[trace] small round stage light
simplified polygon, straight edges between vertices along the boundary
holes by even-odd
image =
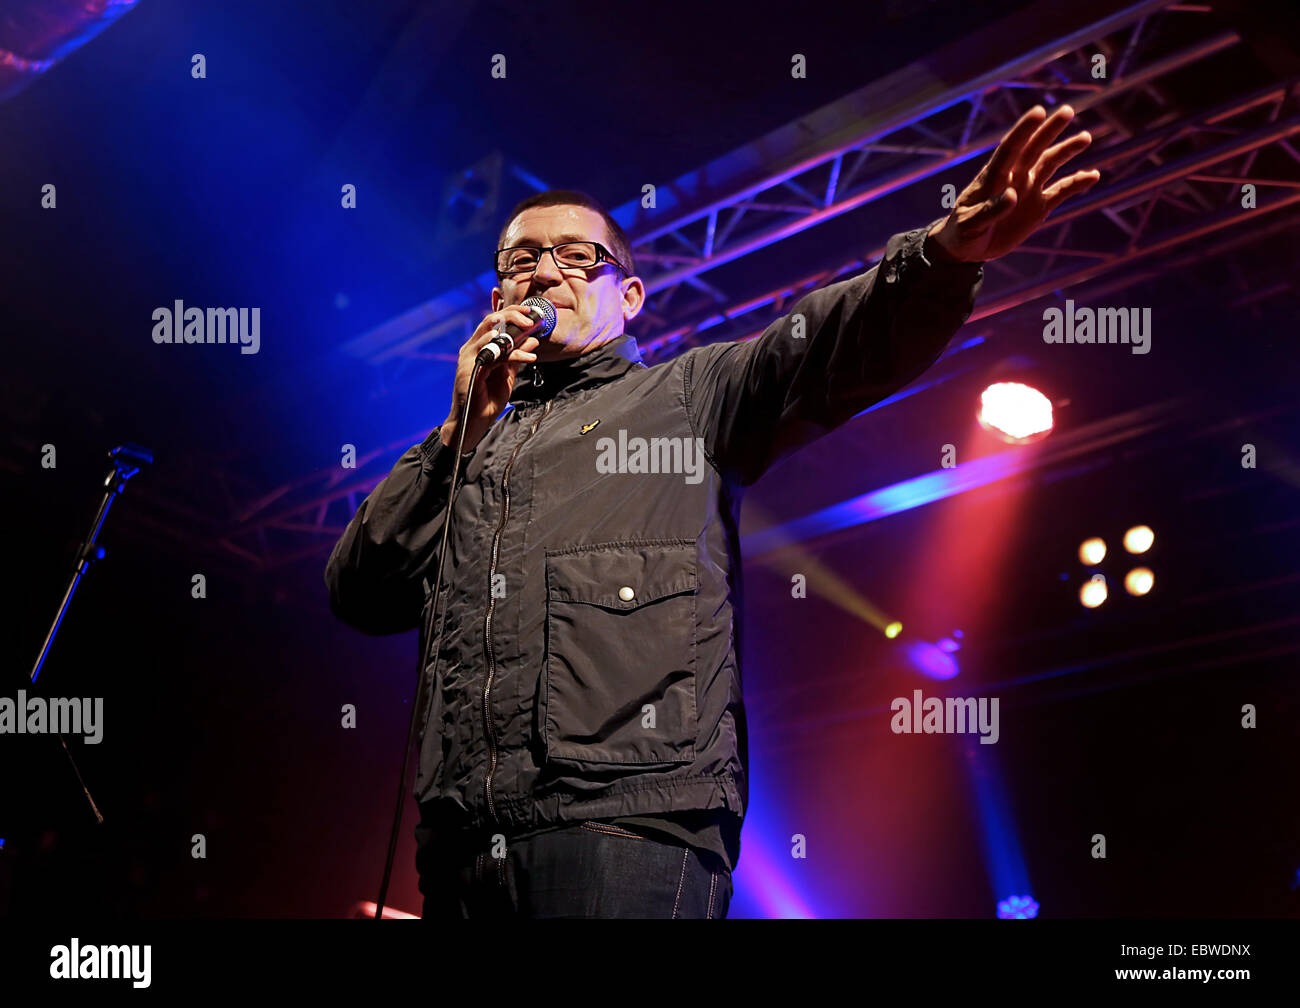
[[[901,622],[895,621],[888,624],[885,629],[884,632],[887,638],[892,639],[897,637],[901,632],[903,628]]]
[[[1129,593],[1136,596],[1146,595],[1152,588],[1154,583],[1154,573],[1147,567],[1138,567],[1130,571],[1125,577],[1125,586]]]
[[[1079,548],[1079,559],[1085,566],[1094,566],[1102,561],[1106,555],[1107,549],[1105,542],[1100,538],[1094,537],[1084,541]]]
[[[1142,525],[1130,528],[1124,535],[1123,543],[1127,551],[1134,554],[1139,554],[1147,551],[1154,542],[1154,533],[1150,527]]]
[[[914,641],[904,647],[904,653],[912,667],[926,677],[937,680],[948,680],[954,678],[959,672],[958,664],[953,655],[944,651],[934,644],[924,641]]]
[[[1081,586],[1080,593],[1080,600],[1085,607],[1095,608],[1101,605],[1106,599],[1108,595],[1108,590],[1105,576],[1098,574],[1092,577]]]
[[[999,382],[990,385],[983,391],[977,416],[980,424],[1006,442],[1016,444],[1028,443],[1043,438],[1053,427],[1052,403],[1042,392],[1030,386],[1017,382]]]

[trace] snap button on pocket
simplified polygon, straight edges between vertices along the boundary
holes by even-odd
[[[635,591],[629,586],[624,586],[620,588],[618,595],[620,599],[625,602],[631,602],[635,597]]]

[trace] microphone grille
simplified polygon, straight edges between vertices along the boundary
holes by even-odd
[[[539,328],[532,335],[539,338],[547,336],[553,331],[557,321],[556,307],[547,299],[540,296],[531,296],[522,302],[522,307],[537,307],[540,311],[542,316],[539,322]]]

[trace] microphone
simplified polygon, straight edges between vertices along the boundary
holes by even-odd
[[[500,329],[491,341],[480,350],[476,360],[481,367],[490,367],[507,359],[515,344],[515,340],[520,334],[521,330],[513,323],[509,323]],[[557,320],[556,309],[550,301],[540,296],[532,296],[522,302],[521,307],[529,311],[540,324],[540,328],[533,334],[540,339],[549,335],[553,330]]]

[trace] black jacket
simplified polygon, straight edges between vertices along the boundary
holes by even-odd
[[[334,614],[368,634],[391,634],[420,626],[426,696],[415,797],[461,815],[472,828],[512,835],[570,822],[691,810],[727,810],[740,822],[747,802],[747,743],[734,605],[740,590],[738,515],[743,491],[780,459],[905,386],[931,365],[971,311],[983,272],[980,264],[932,265],[922,253],[927,227],[892,236],[880,266],[812,293],[753,340],[694,348],[654,368],[642,364],[635,340],[626,334],[580,357],[523,369],[508,407],[462,464],[443,579],[445,617],[439,634],[426,628],[454,453],[435,432],[405,453],[359,508],[328,560],[325,575]],[[433,683],[432,644],[441,640]]]

